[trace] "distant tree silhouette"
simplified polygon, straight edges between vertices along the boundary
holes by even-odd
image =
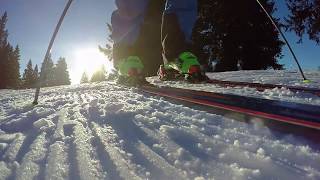
[[[8,41],[8,32],[6,28],[6,24],[8,20],[7,15],[7,13],[4,13],[0,19],[0,89],[5,88],[18,88],[20,85],[20,75],[19,68],[20,55],[20,51],[19,47],[13,48],[9,42]]]
[[[8,75],[8,87],[13,88],[19,88],[20,86],[20,63],[19,65],[20,57],[20,49],[18,45],[17,45],[15,49],[9,52],[9,59],[8,66],[7,66],[9,70]]]
[[[36,65],[33,71],[33,78],[35,81],[35,83],[34,88],[37,82],[38,84],[39,78],[39,74],[38,65]]]
[[[28,62],[26,69],[24,71],[22,79],[22,87],[27,88],[31,88],[35,87],[37,81],[37,77],[35,76],[35,72],[33,68],[31,58]]]
[[[208,63],[210,57],[210,61],[216,61],[216,67],[215,71],[228,71],[237,70],[240,68],[244,70],[263,69],[272,68],[277,69],[281,69],[284,67],[278,63],[277,58],[281,57],[281,47],[283,46],[283,42],[279,38],[279,34],[255,0],[250,0],[235,1],[231,0],[199,0],[199,18],[196,26],[194,30],[194,34],[193,38],[195,43],[195,51],[202,63]],[[272,15],[275,9],[273,0],[260,0],[261,2]]]
[[[89,82],[89,80],[88,76],[86,72],[85,71],[82,75],[80,82],[80,84],[87,83]]]
[[[288,17],[286,19],[286,26],[290,32],[291,31],[292,31],[296,33],[300,38],[299,42],[302,42],[302,38],[304,34],[308,34],[309,38],[309,39],[315,41],[319,46],[320,42],[320,1],[318,0],[286,0],[290,13]]]
[[[6,11],[2,17],[1,16],[0,23],[0,88],[2,89],[6,87],[6,78],[5,80],[6,72],[6,68],[7,55],[7,51],[6,47],[7,45],[7,41],[8,33],[6,29],[7,15]]]
[[[69,85],[71,84],[68,70],[67,65],[65,58],[60,57],[54,69],[54,82],[53,84],[57,86],[64,85]]]
[[[91,78],[90,82],[101,82],[106,80],[106,71],[104,66],[103,65],[100,69],[95,72],[94,73]]]
[[[70,85],[71,83],[67,66],[66,59],[62,57],[61,56],[55,65],[54,64],[50,54],[47,59],[46,58],[42,64],[41,71],[40,73],[42,77],[38,77],[39,81],[43,81],[41,83],[43,87],[57,86],[64,85]],[[37,75],[38,67],[36,66],[34,70],[34,76],[36,76]]]
[[[54,64],[51,55],[49,55],[43,62],[41,68],[41,75],[42,81],[41,83],[43,87],[55,86],[54,68]]]

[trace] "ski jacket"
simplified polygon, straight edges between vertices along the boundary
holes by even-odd
[[[111,18],[112,29],[112,39],[116,42],[114,43],[119,43],[123,44],[130,45],[134,44],[139,35],[140,28],[142,21],[143,23],[145,11],[148,4],[149,0],[115,0],[115,3],[118,9],[114,11]]]
[[[179,23],[181,29],[184,33],[186,40],[191,42],[191,40],[193,28],[197,19],[198,9],[197,11],[198,5],[197,0],[167,0],[164,12],[166,14],[174,14],[177,16]]]
[[[111,23],[113,28],[112,37],[115,43],[119,43],[129,45],[133,45],[137,39],[139,35],[141,25],[144,19],[145,12],[149,2],[149,0],[115,0],[117,8],[112,14]],[[179,25],[184,34],[186,40],[191,42],[192,31],[197,18],[197,0],[166,0],[166,4],[164,14],[174,14],[178,17]]]

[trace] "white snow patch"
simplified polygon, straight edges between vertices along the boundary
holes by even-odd
[[[0,90],[0,179],[125,179],[193,179],[197,180],[208,179],[320,179],[320,152],[319,145],[302,137],[280,133],[267,128],[260,119],[251,119],[253,125],[236,121],[231,114],[220,116],[197,110],[171,102],[164,98],[147,95],[134,88],[129,88],[109,82],[91,84],[42,88],[40,105],[30,107],[27,103],[34,95],[32,90]],[[200,84],[186,84],[182,82],[164,82],[151,78],[158,84],[169,86],[271,99],[317,105],[320,105],[320,98],[307,93],[295,93],[283,88],[276,88],[260,92],[255,89],[246,87],[229,87],[223,88],[216,85]],[[306,74],[313,82],[309,84],[302,84],[297,78],[297,73],[285,71],[241,71],[239,72],[215,73],[208,75],[217,79],[250,82],[283,84],[319,88],[320,72],[310,72]]]
[[[12,172],[11,171],[7,166],[7,165],[4,161],[0,161],[0,179],[4,180],[8,178]]]
[[[41,119],[33,123],[33,126],[37,129],[41,131],[48,130],[46,129],[51,129],[55,127],[55,124],[50,120],[44,118],[42,119]]]

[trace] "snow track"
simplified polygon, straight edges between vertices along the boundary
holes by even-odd
[[[28,105],[33,95],[33,91],[29,90],[21,91],[0,91],[0,101],[2,105],[0,111],[0,179],[117,179],[121,180],[142,179],[290,179],[320,179],[320,149],[318,144],[313,144],[304,138],[273,132],[264,126],[246,124],[223,117],[192,109],[166,101],[162,98],[147,96],[134,89],[108,83],[101,84],[48,88],[44,89],[40,97],[40,105],[33,107]]]

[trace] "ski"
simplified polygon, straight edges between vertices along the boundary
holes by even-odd
[[[300,92],[309,93],[313,94],[317,96],[320,96],[320,89],[316,88],[312,88],[295,86],[280,85],[272,84],[267,84],[255,83],[245,82],[227,81],[215,79],[210,79],[204,82],[211,84],[215,84],[224,87],[238,87],[236,86],[244,87],[248,87],[257,89],[259,91],[263,91],[267,89],[281,88],[285,88],[293,92]]]
[[[149,84],[138,87],[142,92],[153,95],[167,98],[181,102],[190,103],[194,105],[198,105],[213,109],[222,110],[224,114],[229,113],[237,113],[249,116],[252,120],[252,116],[260,119],[294,125],[301,127],[305,127],[309,129],[320,130],[320,106],[301,104],[297,103],[255,98],[236,95],[217,93],[184,89],[169,87],[160,87]]]

